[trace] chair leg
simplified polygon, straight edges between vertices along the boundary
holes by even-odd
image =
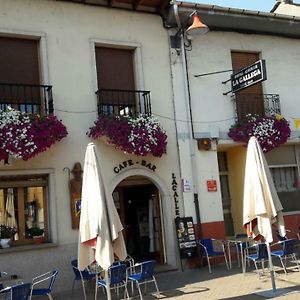
[[[50,293],[48,294],[47,295],[50,300],[53,300],[52,296]]]
[[[255,268],[259,277],[260,277],[260,275],[259,270],[257,266],[257,263],[258,262],[254,261]]]
[[[125,283],[124,286],[124,300],[125,298],[129,299],[129,295],[127,287],[127,283]]]
[[[287,275],[287,271],[286,266],[283,261],[282,257],[279,257],[281,264],[286,275]]]
[[[298,268],[299,272],[300,272],[300,266],[298,262],[297,258],[295,254],[294,255],[293,253],[292,258],[295,262]]]
[[[98,284],[97,283],[97,277],[96,275],[95,288],[95,300],[97,300]]]
[[[75,280],[76,282],[75,278],[74,278],[72,286],[71,298],[73,298],[74,291],[75,285]]]
[[[136,282],[138,290],[140,297],[141,300],[143,300],[142,292],[141,291],[140,286],[138,282]]]
[[[160,293],[158,287],[157,282],[154,276],[153,275],[153,279],[157,292],[157,297],[160,298]]]
[[[209,273],[212,273],[211,269],[210,260],[209,256],[207,256],[208,267],[209,269]]]
[[[83,279],[82,281],[82,285],[84,297],[84,300],[87,300],[86,296],[85,283]]]
[[[228,262],[225,251],[224,253],[224,257],[226,264],[228,270],[229,270],[229,266]]]

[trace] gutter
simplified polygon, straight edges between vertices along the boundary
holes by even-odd
[[[227,31],[257,34],[261,34],[279,36],[294,38],[300,38],[300,17],[273,13],[248,10],[224,7],[213,5],[197,4],[184,2],[177,2],[179,15],[181,22],[186,19],[189,14],[193,11],[196,10],[201,17],[204,23],[208,25],[211,31]],[[167,20],[167,24],[171,27],[177,27],[177,24],[173,10],[170,10]]]

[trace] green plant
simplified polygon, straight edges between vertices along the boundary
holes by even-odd
[[[35,236],[39,236],[43,235],[44,231],[44,230],[38,227],[34,227],[30,229],[29,228],[30,234],[33,238]]]
[[[11,238],[12,238],[17,231],[16,232],[16,228],[12,227],[9,227],[5,225],[0,225],[0,239]]]

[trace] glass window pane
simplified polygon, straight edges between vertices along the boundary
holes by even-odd
[[[300,211],[300,191],[298,173],[297,167],[283,167],[281,168],[272,168],[270,169],[278,195],[280,199],[285,212],[294,211]]]
[[[218,159],[219,171],[224,172],[228,171],[227,163],[227,159],[226,152],[218,152]]]
[[[296,164],[296,158],[295,153],[294,146],[285,146],[277,148],[276,148],[266,154],[266,158],[269,165],[287,165]]]
[[[24,189],[25,198],[25,222],[26,234],[26,238],[31,238],[32,236],[32,229],[34,228],[38,228],[43,230],[45,228],[44,209],[44,191],[43,187],[29,187]]]

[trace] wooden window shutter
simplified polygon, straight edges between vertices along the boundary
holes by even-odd
[[[253,114],[263,116],[265,115],[264,102],[262,83],[258,83],[241,91],[237,92],[235,96],[236,100],[236,104],[237,116],[239,121],[243,120],[247,114]],[[235,72],[254,63],[260,59],[259,53],[247,52],[243,52],[231,51],[232,64],[233,72]]]

